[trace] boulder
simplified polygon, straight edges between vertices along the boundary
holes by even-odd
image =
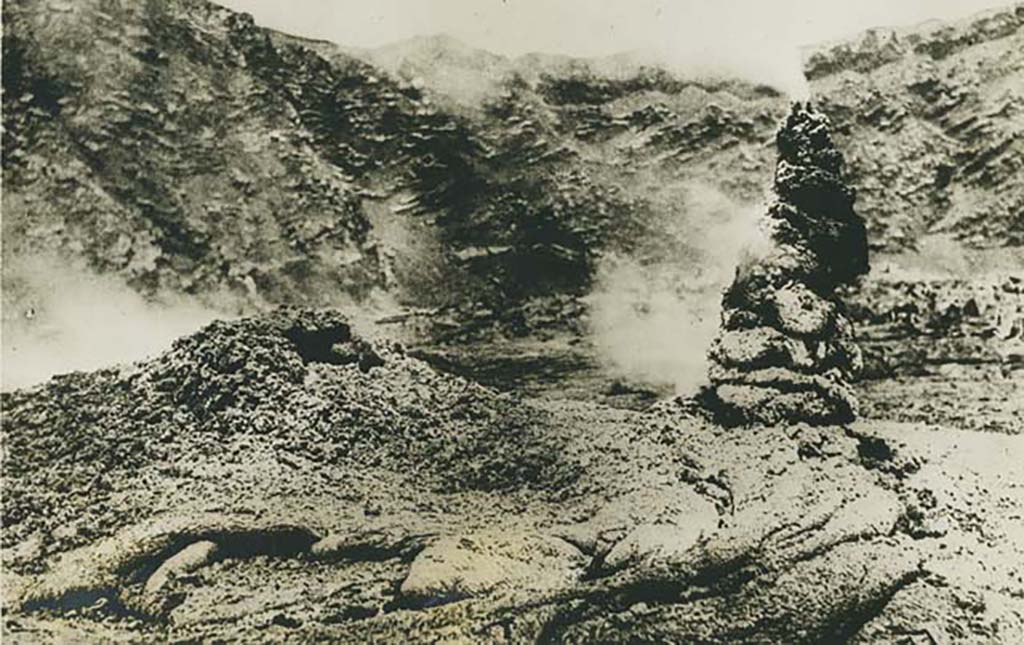
[[[414,559],[399,592],[399,603],[411,607],[436,606],[504,589],[530,589],[549,591],[568,587],[578,579],[586,564],[585,556],[567,541],[558,538],[531,532],[494,531],[443,537],[429,545]]]

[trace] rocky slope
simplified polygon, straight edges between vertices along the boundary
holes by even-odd
[[[808,55],[806,70],[813,95],[835,124],[838,141],[848,158],[864,216],[868,219],[874,248],[892,250],[912,247],[926,234],[952,233],[969,247],[1024,247],[1024,185],[1021,178],[1024,167],[1024,5],[1018,5],[950,24],[932,25],[917,29],[882,29],[869,31],[859,41],[823,48]]]
[[[443,309],[452,313],[427,320],[428,342],[494,325],[521,334],[556,324],[577,329],[603,258],[624,256],[646,267],[688,269],[715,263],[707,233],[719,211],[735,212],[762,199],[772,161],[768,143],[788,101],[770,88],[727,79],[684,79],[626,56],[597,61],[538,55],[511,60],[474,51],[447,37],[423,38],[379,50],[359,52],[262,29],[246,17],[198,0],[165,3],[23,0],[5,5],[4,108],[4,265],[46,248],[86,260],[95,270],[122,278],[145,297],[185,293],[231,314],[282,303],[339,304],[386,291],[393,310]],[[837,141],[848,158],[874,249],[900,250],[930,231],[949,231],[964,245],[1020,249],[1019,123],[1020,8],[943,29],[874,36],[813,55],[807,64],[814,96],[838,128]],[[5,320],[39,308],[5,271]],[[464,97],[444,82],[475,87]]]
[[[47,248],[86,258],[98,271],[118,274],[147,296],[164,291],[194,294],[221,305],[225,294],[237,295],[236,310],[284,302],[336,302],[384,288],[411,306],[508,302],[552,291],[578,293],[588,285],[595,257],[609,246],[629,246],[684,197],[680,177],[713,178],[724,168],[742,168],[712,181],[729,195],[748,198],[759,193],[763,144],[785,103],[777,94],[736,83],[708,86],[641,68],[613,81],[585,73],[499,78],[500,90],[469,116],[441,107],[409,83],[359,61],[335,46],[263,30],[246,17],[198,0],[165,3],[23,0],[5,6],[4,106],[5,138],[4,251],[8,259]]]
[[[965,450],[962,433],[880,423],[818,428],[801,425],[725,430],[672,403],[641,414],[582,403],[534,404],[434,371],[390,344],[357,339],[345,319],[330,312],[288,311],[209,326],[147,364],[59,378],[35,389],[4,395],[4,639],[14,642],[69,640],[271,640],[280,642],[463,639],[492,642],[676,640],[714,642],[886,642],[913,635],[964,642],[1012,642],[1023,637],[1020,462],[1010,456],[1017,438],[975,434]]]
[[[243,297],[315,297],[319,285],[337,283],[355,289],[374,284],[376,267],[360,252],[370,229],[354,186],[339,168],[322,157],[283,88],[262,74],[266,69],[246,58],[254,27],[234,14],[205,2],[137,3],[27,1],[4,5],[4,260],[49,249],[85,257],[98,271],[118,274],[141,292],[233,293]]]

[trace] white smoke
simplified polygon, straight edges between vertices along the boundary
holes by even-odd
[[[732,281],[736,268],[741,262],[764,254],[771,246],[770,238],[761,224],[762,206],[736,203],[713,187],[701,184],[686,186],[685,199],[663,224],[658,233],[669,239],[678,252],[671,255],[656,253],[651,256],[612,254],[605,257],[599,265],[594,290],[588,297],[592,340],[606,369],[623,378],[652,385],[673,385],[678,393],[691,393],[705,382],[707,371],[707,351],[719,328],[722,292]],[[664,240],[650,240],[655,243],[664,249]]]
[[[56,374],[101,368],[142,359],[167,349],[175,338],[190,333],[223,314],[181,296],[146,300],[117,277],[96,274],[81,262],[54,255],[36,255],[31,257],[7,258],[3,270],[2,367],[0,382],[4,390],[26,387],[42,382]]]

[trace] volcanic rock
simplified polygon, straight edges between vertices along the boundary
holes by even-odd
[[[709,399],[723,421],[731,423],[802,421],[825,423],[849,421],[856,415],[857,404],[848,382],[860,367],[859,351],[852,341],[852,329],[833,291],[868,270],[865,226],[854,210],[854,191],[843,182],[843,158],[829,137],[828,120],[809,105],[796,103],[776,138],[779,155],[775,179],[776,203],[767,210],[775,248],[749,265],[739,267],[735,281],[724,296],[723,330],[710,351],[711,362]]]
[[[731,432],[676,406],[638,412],[582,403],[525,401],[434,370],[388,343],[358,338],[345,318],[335,312],[284,309],[257,317],[214,323],[146,363],[54,379],[45,385],[4,395],[4,642],[216,641],[393,642],[452,640],[478,642],[695,642],[890,642],[925,621],[939,634],[973,635],[968,641],[1021,640],[1020,602],[1011,590],[1024,558],[1009,534],[1024,502],[1010,486],[1005,498],[982,493],[997,477],[1020,478],[1004,437],[976,435],[977,455],[963,451],[963,436],[934,430],[854,424],[842,432],[799,424]],[[746,387],[764,419],[803,407],[836,408],[845,395],[827,377],[785,367],[786,354],[729,354],[741,364],[752,356],[762,362],[752,370],[723,365],[722,397]],[[769,326],[756,342],[788,342],[790,337]],[[354,358],[368,350],[383,363],[364,370]],[[781,381],[792,386],[782,397],[765,396]],[[992,468],[992,455],[1006,455],[1009,462]]]

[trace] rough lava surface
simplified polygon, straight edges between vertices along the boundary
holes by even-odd
[[[858,190],[860,212],[865,218],[874,250],[916,248],[929,234],[950,234],[968,248],[1020,247],[1024,242],[1024,185],[1021,178],[1024,153],[1024,5],[1020,2],[954,22],[935,22],[909,29],[872,29],[854,41],[816,47],[807,57],[805,70],[814,98],[835,125],[835,138],[847,157],[852,181]]]
[[[457,640],[487,641],[882,642],[917,637],[972,642],[1014,642],[1022,637],[1021,463],[1011,458],[1010,436],[924,431],[911,425],[869,423],[824,427],[799,423],[734,432],[673,401],[640,413],[584,403],[526,401],[434,370],[388,342],[360,340],[340,314],[286,309],[259,317],[212,324],[149,362],[111,370],[60,377],[33,389],[4,394],[4,634],[9,641],[108,640],[418,641]]]

